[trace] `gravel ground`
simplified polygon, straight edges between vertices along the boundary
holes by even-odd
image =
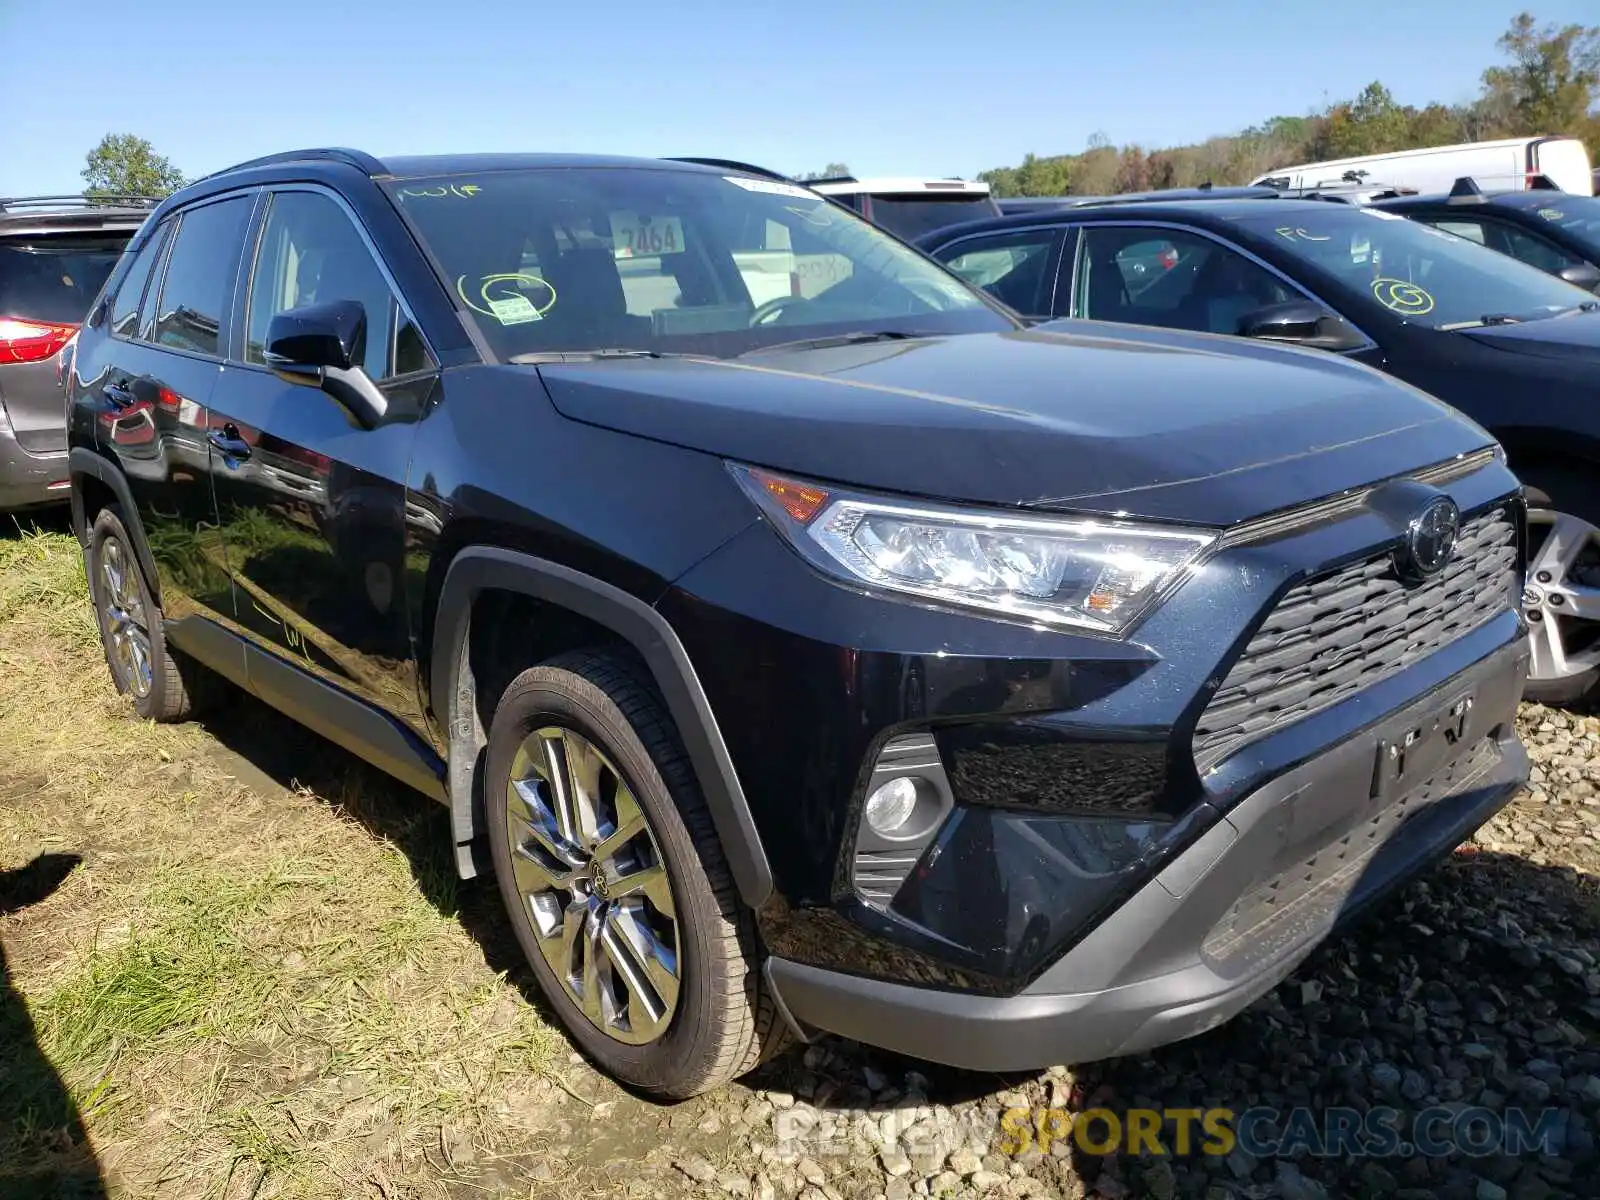
[[[619,1092],[576,1061],[566,1076],[567,1111],[588,1119],[567,1122],[551,1151],[552,1187],[568,1195],[579,1181],[595,1191],[812,1200],[851,1198],[1144,1196],[1305,1200],[1346,1196],[1493,1200],[1600,1195],[1600,769],[1600,719],[1528,705],[1521,721],[1535,764],[1531,789],[1454,855],[1316,954],[1282,985],[1222,1029],[1144,1056],[1011,1078],[943,1070],[834,1039],[797,1051],[736,1087],[674,1109],[655,1109]],[[1450,1130],[1454,1115],[1476,1108],[1502,1116],[1517,1108],[1548,1140],[1529,1152],[1352,1153],[1338,1145],[1254,1158],[1241,1144],[1225,1155],[1199,1152],[1199,1126],[1187,1154],[1083,1153],[1069,1136],[1024,1148],[1003,1114],[1020,1107],[1052,1133],[1063,1130],[1069,1113],[1223,1107],[1238,1113],[1260,1106],[1278,1111],[1277,1121],[1255,1131],[1292,1136],[1298,1107],[1320,1116],[1339,1109],[1393,1126],[1397,1142]],[[595,1121],[632,1133],[625,1156],[595,1147]],[[1177,1120],[1162,1125],[1163,1144],[1176,1149]]]

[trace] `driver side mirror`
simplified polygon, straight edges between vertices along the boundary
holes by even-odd
[[[279,313],[270,320],[264,356],[266,365],[283,381],[319,388],[342,406],[357,425],[369,429],[379,424],[387,411],[387,399],[361,366],[366,352],[366,314],[360,301],[342,300],[309,305]]]
[[[1558,277],[1571,284],[1590,291],[1600,292],[1600,268],[1585,262],[1571,264],[1558,272]]]
[[[1240,336],[1288,343],[1305,347],[1333,351],[1351,350],[1367,344],[1365,339],[1346,321],[1308,300],[1295,300],[1254,309],[1240,317],[1237,332]]]

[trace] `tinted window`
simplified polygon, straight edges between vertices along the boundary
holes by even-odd
[[[1567,310],[1594,300],[1592,295],[1514,259],[1422,223],[1372,209],[1330,206],[1313,211],[1297,205],[1290,215],[1247,216],[1238,223],[1260,237],[1273,240],[1283,252],[1299,259],[1312,274],[1334,280],[1367,296],[1405,320],[1434,328],[1457,328],[1482,324],[1487,316],[1530,320]]]
[[[779,342],[876,330],[915,334],[1007,329],[1012,325],[958,279],[808,189],[766,180],[673,169],[534,169],[394,182],[388,189],[433,253],[458,298],[497,355],[614,348],[731,356]]]
[[[237,267],[239,244],[251,204],[247,197],[238,197],[184,212],[177,230],[161,288],[154,339],[159,344],[206,354],[219,354],[222,321],[229,308],[229,299]]]
[[[985,290],[1016,310],[1029,314],[1049,313],[1054,275],[1049,269],[1052,249],[1059,235],[1055,230],[1032,230],[1023,232],[964,239],[937,252],[935,256],[966,281]]]
[[[313,304],[352,299],[362,304],[366,317],[366,340],[361,362],[373,380],[390,376],[393,315],[392,291],[367,246],[341,206],[324,194],[298,191],[275,194],[263,230],[251,284],[246,361],[262,363],[270,320],[279,313]]]
[[[136,332],[140,307],[152,269],[157,261],[169,227],[164,223],[143,245],[120,284],[114,301],[110,325],[112,333],[122,336],[133,336]]]
[[[1096,319],[1223,334],[1238,334],[1241,318],[1251,311],[1297,298],[1296,294],[1270,272],[1233,250],[1205,237],[1187,231],[1092,225],[1084,227],[1076,290],[1075,315]]]
[[[1534,235],[1514,226],[1506,225],[1503,230],[1506,243],[1506,252],[1518,259],[1549,273],[1557,273],[1570,266],[1581,265],[1581,259],[1540,237]]]
[[[998,205],[988,196],[921,194],[870,196],[870,215],[873,222],[910,242],[931,231],[966,221],[970,221],[999,214]]]
[[[130,235],[45,235],[0,241],[0,316],[13,316],[53,323],[80,323],[116,264]]]

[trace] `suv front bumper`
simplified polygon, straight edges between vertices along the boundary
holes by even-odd
[[[1527,667],[1526,640],[1518,639],[1424,696],[1249,794],[1026,989],[1015,996],[997,997],[878,981],[774,957],[765,966],[772,989],[802,1037],[822,1030],[925,1059],[973,1069],[1018,1070],[1125,1055],[1202,1033],[1226,1021],[1279,982],[1339,925],[1463,841],[1512,798],[1527,777],[1528,762],[1513,728]]]

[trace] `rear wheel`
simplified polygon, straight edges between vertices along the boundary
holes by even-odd
[[[1560,466],[1532,465],[1522,472],[1529,508],[1529,561],[1523,604],[1530,631],[1533,656],[1527,698],[1560,705],[1594,700],[1600,691],[1600,490],[1581,472]]]
[[[548,1000],[573,1038],[608,1074],[663,1097],[685,1098],[710,1089],[750,1069],[783,1042],[784,1030],[762,985],[753,920],[739,898],[681,743],[656,694],[627,658],[586,651],[526,670],[509,684],[496,710],[488,744],[485,807],[497,879],[517,937]]]

